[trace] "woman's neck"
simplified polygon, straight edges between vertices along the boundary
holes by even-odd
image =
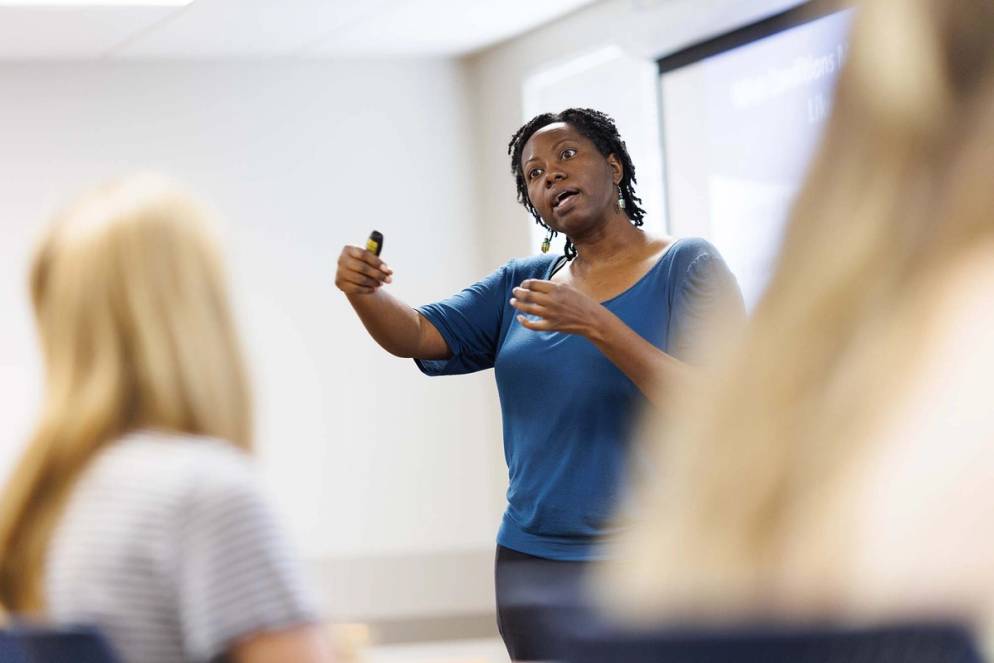
[[[577,257],[574,261],[574,266],[584,269],[596,268],[603,265],[630,258],[632,252],[643,248],[649,240],[644,232],[635,227],[624,213],[613,214],[607,222],[600,224],[587,235],[573,239],[577,252]]]

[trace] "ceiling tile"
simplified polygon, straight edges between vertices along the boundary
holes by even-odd
[[[0,59],[88,59],[110,57],[117,59],[215,59],[302,56],[312,58],[414,56],[455,56],[475,51],[524,32],[594,1],[590,0],[498,0],[242,0],[196,0],[185,8],[150,7],[28,8],[0,8]]]
[[[497,2],[482,0],[413,0],[329,34],[327,38],[313,49],[312,54],[324,56],[345,55],[460,55],[486,47],[529,30],[588,4],[594,0],[504,0]]]
[[[98,58],[115,46],[157,24],[182,9],[172,7],[25,8],[2,7],[0,11],[0,59],[61,59]]]
[[[180,16],[114,53],[116,57],[139,58],[209,58],[256,57],[298,55],[311,49],[331,32],[343,29],[378,12],[389,10],[390,6],[403,4],[402,0],[365,0],[361,2],[334,0],[197,0]]]

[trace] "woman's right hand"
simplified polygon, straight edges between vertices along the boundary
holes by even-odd
[[[345,246],[342,250],[338,260],[335,282],[336,286],[347,295],[360,294],[371,294],[382,285],[392,281],[392,270],[375,254],[365,249],[354,246]]]

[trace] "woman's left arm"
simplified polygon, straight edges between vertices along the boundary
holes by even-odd
[[[509,302],[520,312],[517,319],[524,327],[537,331],[555,331],[580,335],[588,339],[637,386],[648,399],[657,405],[671,392],[697,373],[694,368],[657,348],[633,330],[607,308],[568,284],[543,280],[529,279],[513,290],[514,297]],[[539,316],[538,320],[528,318],[524,314]]]

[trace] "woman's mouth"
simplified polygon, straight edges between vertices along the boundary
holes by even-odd
[[[580,192],[573,189],[569,189],[561,192],[553,199],[552,209],[555,214],[563,214],[571,210],[575,205]]]

